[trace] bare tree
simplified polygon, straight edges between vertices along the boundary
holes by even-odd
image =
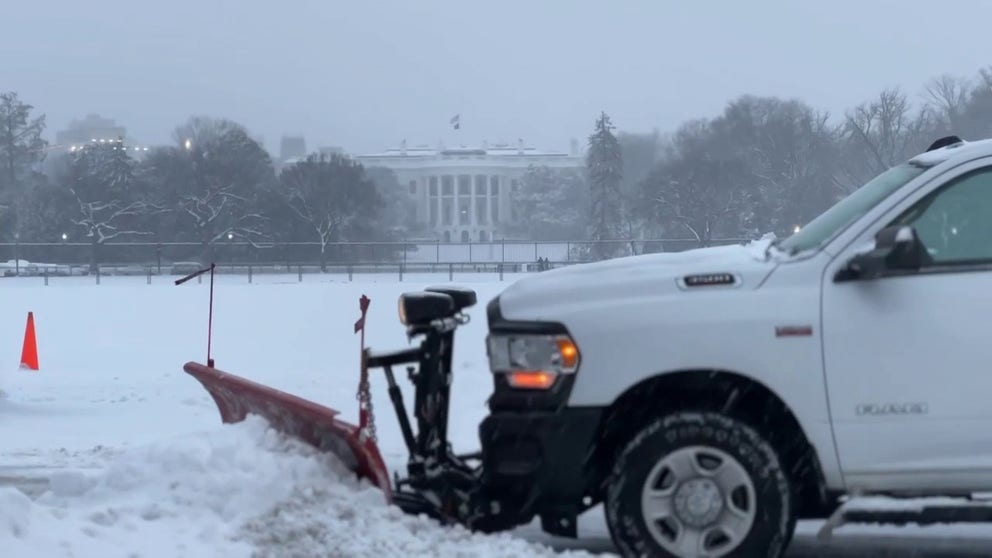
[[[932,108],[943,125],[943,133],[961,133],[962,124],[969,97],[969,91],[971,87],[968,80],[945,74],[930,80],[925,86],[926,96],[926,101]]]
[[[268,153],[238,124],[228,121],[196,117],[177,129],[174,136],[178,145],[158,150],[150,155],[146,170],[153,189],[162,195],[161,204],[174,210],[178,237],[187,229],[201,245],[201,260],[205,263],[212,261],[215,244],[226,238],[239,238],[256,245],[267,238],[264,226],[266,219],[257,207],[257,197],[275,181],[274,173]]]
[[[830,203],[836,190],[834,172],[836,156],[834,131],[829,124],[829,113],[817,111],[798,100],[784,100],[772,97],[742,96],[729,104],[723,114],[711,123],[711,141],[716,151],[738,159],[746,165],[754,190],[751,194],[757,206],[754,225],[763,232],[770,230],[783,232],[814,217]]]
[[[922,106],[914,115],[912,107],[903,93],[896,88],[885,90],[873,101],[859,105],[848,114],[842,131],[847,150],[846,157],[848,164],[845,170],[849,188],[860,186],[866,179],[902,162],[925,149],[935,136],[936,120],[931,106]]]
[[[646,209],[658,218],[688,233],[700,247],[709,246],[718,235],[738,236],[744,234],[753,221],[756,198],[756,189],[745,162],[738,158],[721,152],[714,145],[711,124],[703,119],[685,124],[675,136],[674,153],[655,168],[642,185]]]
[[[72,200],[64,199],[63,206],[70,223],[82,229],[84,237],[89,240],[91,246],[90,273],[97,273],[99,247],[109,241],[123,237],[151,235],[144,217],[160,209],[144,200],[133,186],[135,161],[128,155],[122,137],[115,142],[86,145],[70,153],[60,173],[60,181]]]

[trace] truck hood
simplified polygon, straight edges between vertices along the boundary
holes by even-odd
[[[774,258],[765,258],[764,251],[769,241],[764,240],[745,245],[723,246],[697,249],[681,252],[623,257],[599,262],[575,265],[537,273],[533,276],[519,280],[505,290],[499,297],[500,310],[504,318],[512,320],[553,320],[560,311],[580,305],[596,305],[633,298],[655,298],[661,296],[686,296],[698,291],[755,289],[778,264]],[[731,274],[735,276],[735,285],[686,287],[680,285],[688,275]]]

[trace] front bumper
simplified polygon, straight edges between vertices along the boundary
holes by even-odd
[[[491,502],[498,503],[502,510],[511,510],[516,524],[528,523],[535,515],[541,516],[543,529],[552,534],[576,537],[575,521],[578,515],[595,503],[593,468],[589,461],[592,455],[593,443],[602,412],[600,408],[570,408],[551,412],[496,412],[487,417],[479,427],[482,452],[483,489]]]
[[[505,521],[517,525],[530,522],[534,516],[541,516],[543,530],[556,535],[576,537],[576,517],[597,502],[593,473],[596,469],[591,461],[603,408],[571,408],[566,406],[576,374],[561,375],[549,390],[513,389],[501,373],[494,377],[494,391],[488,402],[490,414],[479,427],[482,456],[482,489],[490,503],[498,504]],[[549,334],[568,334],[567,329],[559,323],[508,320],[502,315],[498,296],[486,306],[490,332]]]

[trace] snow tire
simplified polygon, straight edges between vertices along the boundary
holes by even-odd
[[[746,532],[736,545],[712,556],[724,558],[781,558],[788,545],[796,523],[796,514],[789,479],[784,473],[773,448],[757,431],[735,418],[716,413],[679,412],[656,419],[640,430],[620,451],[607,482],[604,510],[611,537],[623,556],[681,558],[696,558],[691,555],[672,554],[652,532],[660,532],[660,528],[649,527],[643,513],[644,491],[649,480],[663,460],[681,451],[689,451],[693,448],[711,448],[716,453],[728,456],[738,463],[736,470],[745,475],[754,497],[752,517]],[[711,556],[700,552],[697,556]]]

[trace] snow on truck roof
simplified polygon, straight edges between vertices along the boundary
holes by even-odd
[[[988,155],[992,154],[992,139],[986,139],[974,141],[965,141],[955,136],[949,136],[938,140],[925,152],[910,159],[908,163],[926,167],[932,167],[956,157],[964,155],[975,156]]]

